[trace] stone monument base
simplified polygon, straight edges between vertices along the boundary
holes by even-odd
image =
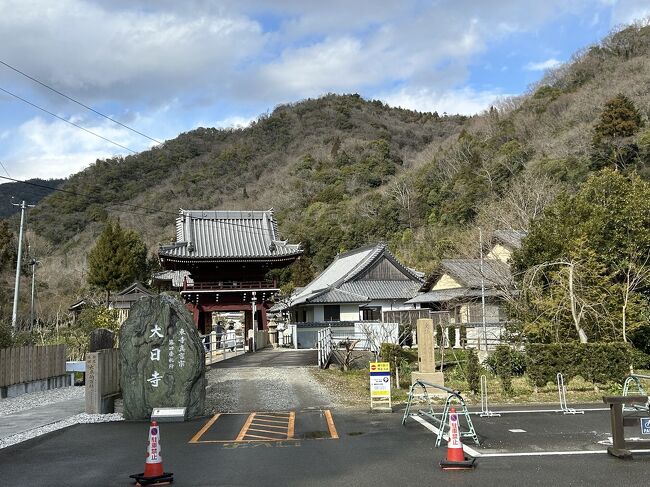
[[[412,385],[417,380],[421,380],[425,382],[434,384],[444,386],[444,376],[442,372],[415,372],[415,371],[411,373],[412,381]],[[428,387],[427,392],[432,396],[447,397],[447,392],[437,389],[429,389]]]

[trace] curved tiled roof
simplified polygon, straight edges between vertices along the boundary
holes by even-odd
[[[419,273],[402,265],[389,251],[385,243],[364,247],[340,254],[336,258],[325,270],[304,288],[292,297],[291,306],[308,303],[355,302],[359,303],[377,299],[409,299],[416,295],[418,290],[422,283]],[[368,272],[381,261],[382,257],[391,262],[401,273],[402,278],[398,280],[388,280],[364,279]]]
[[[273,211],[224,211],[180,210],[180,215],[176,221],[176,243],[159,247],[159,257],[186,259],[212,259],[217,260],[240,259],[272,259],[296,257],[303,253],[299,245],[280,240],[276,222],[273,217]]]

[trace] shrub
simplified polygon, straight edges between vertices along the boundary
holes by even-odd
[[[481,368],[478,356],[475,350],[470,350],[468,356],[467,377],[467,381],[470,389],[474,394],[478,394],[480,390],[480,376]]]
[[[511,368],[511,376],[522,376],[526,371],[526,354],[513,349],[509,347],[507,347],[509,351],[508,354],[509,356],[507,362]],[[497,374],[497,358],[500,356],[494,353],[487,357],[485,364],[493,373]],[[500,353],[504,354],[507,352],[503,351]]]
[[[629,344],[620,342],[612,343],[597,343],[529,344],[526,348],[528,377],[536,387],[543,387],[549,382],[555,381],[557,372],[562,372],[566,383],[578,375],[594,383],[606,384],[613,381],[621,382],[629,370],[630,365],[646,365],[648,357],[641,352],[634,350]]]
[[[513,365],[513,358],[516,352],[507,345],[498,345],[492,355],[495,365],[495,370],[497,375],[501,381],[503,392],[508,395],[512,394],[513,390],[512,387]]]

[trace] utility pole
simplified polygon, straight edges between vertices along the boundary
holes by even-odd
[[[483,339],[485,347],[485,351],[488,351],[486,322],[485,295],[484,269],[483,254],[483,247],[482,230],[483,229],[479,228],[480,250],[480,263],[481,285],[481,292],[482,314]]]
[[[32,284],[31,295],[30,318],[30,330],[34,326],[35,308],[35,274],[36,266],[42,262],[36,260],[32,258],[30,264],[32,267]]]
[[[22,246],[25,211],[27,207],[32,207],[35,205],[26,205],[24,199],[20,204],[12,203],[13,206],[18,206],[21,210],[21,215],[18,245],[18,251],[16,269],[16,274],[13,305],[12,318],[12,334],[15,334],[17,325],[17,313],[19,292],[20,280],[20,270],[22,255]]]

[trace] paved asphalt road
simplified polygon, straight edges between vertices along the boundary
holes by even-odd
[[[339,439],[330,439],[321,411],[296,412],[296,441],[246,443],[203,443],[233,439],[239,426],[218,418],[196,443],[189,443],[206,423],[207,419],[183,423],[161,425],[161,443],[165,469],[175,473],[175,486],[377,486],[430,485],[446,482],[456,485],[516,486],[527,485],[641,485],[647,483],[650,458],[641,456],[631,461],[618,460],[603,454],[479,458],[475,471],[442,472],[437,465],[446,449],[434,449],[434,435],[413,420],[401,426],[399,414],[373,414],[357,411],[333,411],[332,416]],[[78,425],[0,451],[0,477],[4,486],[118,486],[129,485],[128,475],[142,471],[146,446],[147,423],[125,423]],[[595,426],[606,430],[607,415],[591,413],[583,417],[567,417],[529,414],[525,421],[514,420],[518,425],[538,432],[532,449],[549,451],[561,445],[567,450],[581,449],[585,446],[599,450],[589,429]],[[489,441],[502,441],[502,446],[509,446],[508,438],[518,434],[494,427]],[[517,453],[529,446],[518,435],[510,450]],[[246,418],[233,415],[233,421],[242,421]],[[481,431],[483,422],[477,419],[476,426]],[[489,421],[494,424],[503,418],[494,418]]]
[[[310,355],[302,352],[266,352],[237,358],[212,369],[213,373],[244,374],[257,371],[261,374],[277,375],[273,380],[248,381],[256,386],[237,398],[238,409],[188,422],[161,425],[161,444],[165,470],[175,473],[175,486],[387,486],[452,484],[457,486],[602,485],[628,486],[646,484],[650,468],[650,456],[637,455],[632,461],[618,460],[604,453],[610,426],[607,411],[591,411],[582,415],[566,416],[556,412],[519,412],[492,418],[472,417],[482,445],[467,444],[478,453],[477,468],[472,471],[441,471],[437,463],[446,455],[446,447],[434,448],[435,434],[412,418],[402,427],[400,413],[377,413],[339,408],[314,401],[317,385],[312,392],[296,388],[290,380],[278,388],[277,374],[289,377],[299,374]],[[0,450],[0,486],[132,486],[129,475],[143,471],[149,425],[143,421],[78,425]],[[285,411],[246,407],[252,405],[265,405],[265,397],[290,394],[300,402]],[[627,430],[628,436],[640,436],[637,427]],[[273,441],[248,441],[260,437]],[[293,431],[293,439],[286,439],[289,431]],[[231,376],[221,384],[231,384]]]

